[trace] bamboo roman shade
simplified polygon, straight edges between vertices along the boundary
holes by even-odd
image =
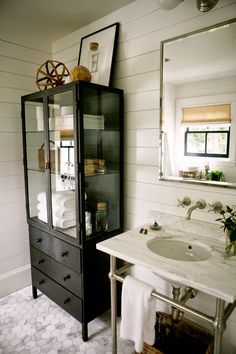
[[[231,119],[231,105],[229,104],[223,104],[219,105],[212,105],[206,106],[190,107],[182,108],[182,123],[230,123]]]

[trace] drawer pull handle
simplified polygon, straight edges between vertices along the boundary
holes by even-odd
[[[64,281],[68,280],[72,277],[68,274],[65,276],[64,277]]]
[[[46,281],[42,280],[40,282],[39,280],[39,285],[45,284],[43,283]]]
[[[68,253],[67,251],[63,251],[62,253],[61,251],[61,257],[65,257]]]
[[[41,243],[42,241],[42,239],[40,238],[38,239],[36,239],[36,243]]]
[[[45,262],[45,260],[43,259],[41,259],[36,263],[41,264]]]
[[[64,301],[64,304],[66,304],[70,302],[72,300],[70,298],[66,298]]]

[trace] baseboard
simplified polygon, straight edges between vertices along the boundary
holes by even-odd
[[[0,298],[10,294],[31,284],[31,269],[30,264],[26,266],[22,267],[13,271],[4,274],[0,276]]]

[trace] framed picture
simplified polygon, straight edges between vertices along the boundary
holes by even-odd
[[[81,39],[80,49],[79,54],[78,65],[82,65],[86,67],[90,72],[92,77],[91,82],[92,82],[108,86],[111,84],[113,72],[114,61],[116,52],[118,36],[119,28],[119,23],[115,23],[113,24],[86,36]]]

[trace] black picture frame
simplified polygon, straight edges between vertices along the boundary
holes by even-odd
[[[90,72],[92,76],[91,82],[104,85],[106,86],[110,86],[113,78],[114,64],[117,47],[118,38],[119,30],[119,23],[117,22],[99,30],[94,32],[81,38],[80,48],[79,53],[78,65],[85,66]]]

